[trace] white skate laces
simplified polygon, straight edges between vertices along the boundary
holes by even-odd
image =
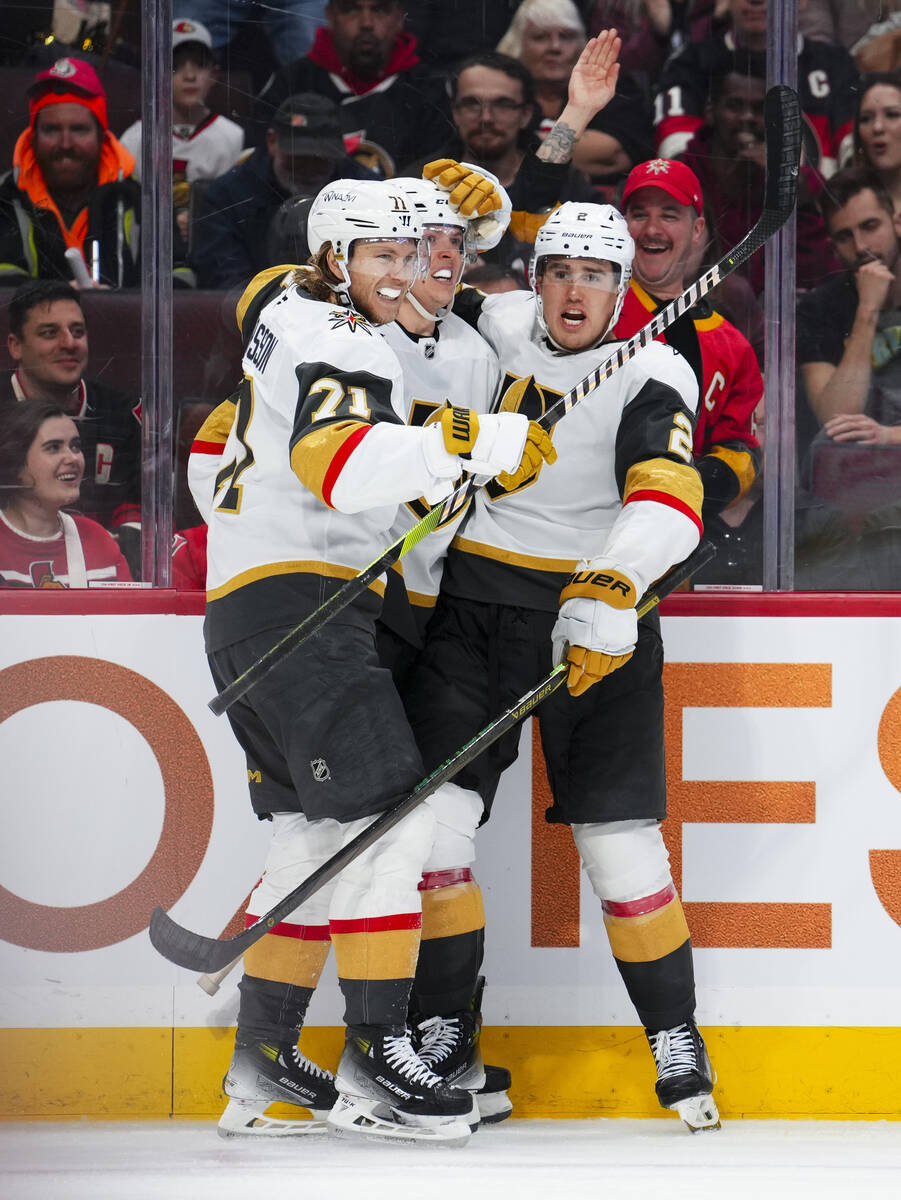
[[[293,1049],[293,1056],[295,1064],[302,1070],[308,1073],[315,1078],[334,1082],[334,1074],[320,1067],[300,1053],[299,1048],[295,1046]]]
[[[439,1086],[443,1082],[417,1054],[410,1041],[407,1034],[399,1036],[385,1036],[383,1043],[383,1052],[386,1063],[397,1071],[401,1072],[413,1083],[431,1087]]]
[[[432,1067],[448,1058],[453,1052],[461,1040],[460,1018],[446,1018],[439,1016],[434,1016],[420,1023],[417,1027],[422,1035],[422,1044],[419,1051],[419,1056],[428,1066]]]
[[[698,1071],[701,1066],[696,1055],[695,1046],[689,1026],[684,1024],[668,1030],[664,1030],[648,1035],[657,1066],[659,1082],[692,1071]]]

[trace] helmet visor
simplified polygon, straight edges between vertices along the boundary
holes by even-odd
[[[407,238],[393,239],[354,239],[350,247],[349,265],[351,273],[373,277],[389,277],[408,287],[428,273],[429,261],[429,248],[425,240]]]
[[[608,260],[580,258],[557,255],[541,257],[536,264],[536,275],[545,286],[553,284],[568,287],[591,288],[614,293],[618,291],[621,275],[621,266]]]

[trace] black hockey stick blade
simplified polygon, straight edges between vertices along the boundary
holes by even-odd
[[[757,222],[742,241],[686,290],[657,313],[640,331],[619,345],[612,355],[546,410],[538,422],[547,431],[703,297],[759,250],[786,223],[796,204],[801,154],[801,113],[797,93],[783,84],[768,89],[764,105],[766,168],[763,209]],[[219,716],[282,661],[429,533],[478,485],[469,479],[359,574],[348,580],[327,600],[209,702],[209,708]]]
[[[206,974],[215,974],[223,969],[308,899],[381,836],[478,756],[491,744],[530,713],[548,696],[565,682],[568,669],[565,663],[556,667],[534,687],[417,785],[413,791],[384,813],[251,926],[231,938],[223,939],[210,938],[187,929],[176,922],[159,906],[153,910],[149,927],[150,941],[160,954],[177,965]],[[642,598],[637,607],[639,616],[643,616],[715,555],[712,543],[702,542],[689,557],[669,571]]]

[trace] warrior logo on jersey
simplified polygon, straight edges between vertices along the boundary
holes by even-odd
[[[501,387],[501,399],[496,411],[522,413],[531,420],[539,420],[551,406],[565,394],[536,381],[533,376],[519,377],[506,371]],[[503,488],[493,479],[486,484],[485,490],[491,499],[495,500],[522,490],[532,485],[538,477],[539,469],[512,492]],[[549,435],[553,438],[553,429]]]
[[[66,587],[54,574],[52,561],[46,561],[34,562],[29,565],[29,572],[34,588],[52,588],[61,589]]]
[[[329,314],[329,320],[333,331],[347,326],[350,332],[355,332],[358,328],[371,335],[373,330],[364,316],[350,310],[332,310]]]

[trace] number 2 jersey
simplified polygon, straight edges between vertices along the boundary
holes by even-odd
[[[451,596],[555,612],[559,607],[559,592],[579,560],[608,553],[645,587],[692,551],[700,539],[703,489],[692,459],[692,439],[698,404],[698,385],[692,369],[675,350],[656,341],[640,351],[553,426],[552,438],[559,457],[512,493],[503,492],[493,481],[479,491],[446,559],[443,587]],[[618,341],[573,354],[556,352],[538,327],[534,295],[523,292],[486,296],[466,288],[456,297],[455,310],[476,326],[498,355],[502,376],[499,410],[519,411],[536,420],[586,376],[616,353]]]

